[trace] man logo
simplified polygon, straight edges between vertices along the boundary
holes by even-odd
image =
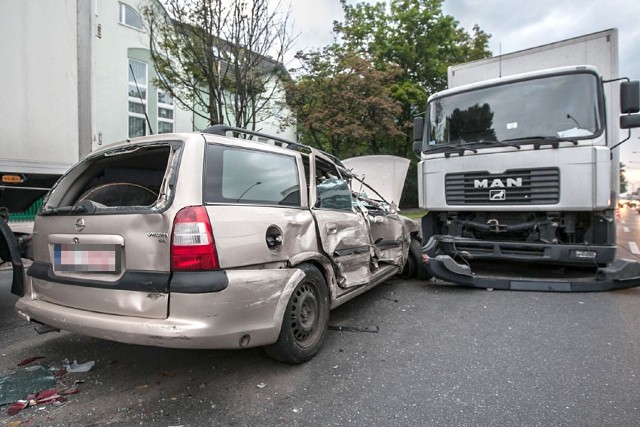
[[[491,201],[502,201],[506,200],[506,190],[490,190],[490,192],[489,197]]]
[[[489,180],[490,179],[474,179],[474,188],[498,188],[519,187],[523,187],[523,180],[520,176],[516,178],[507,178],[503,180],[497,178]]]

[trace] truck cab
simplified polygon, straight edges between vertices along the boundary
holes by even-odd
[[[416,118],[414,150],[420,158],[418,183],[420,206],[429,212],[422,219],[423,236],[428,242],[424,249],[432,275],[452,282],[474,286],[514,289],[557,290],[605,289],[618,286],[609,281],[585,281],[583,273],[595,280],[599,270],[609,268],[616,260],[615,210],[619,183],[618,122],[624,128],[637,127],[638,97],[638,82],[621,83],[619,93],[612,90],[620,81],[606,79],[595,66],[577,65],[528,72],[455,87],[432,95],[428,100],[425,117]],[[607,104],[611,97],[621,102],[613,111]],[[557,271],[558,275],[546,281],[550,271]],[[580,270],[575,280],[565,278]]]

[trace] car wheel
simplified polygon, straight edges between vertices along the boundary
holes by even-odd
[[[305,279],[295,288],[288,302],[278,339],[274,344],[265,347],[265,351],[271,357],[284,363],[298,364],[308,361],[316,355],[322,346],[326,334],[329,317],[329,309],[328,292],[325,280],[319,269],[309,263],[298,266],[305,274]]]
[[[432,276],[427,270],[423,262],[422,257],[422,247],[420,241],[416,239],[412,239],[409,249],[409,253],[408,260],[407,264],[412,263],[412,269],[411,274],[407,277],[404,276],[404,270],[401,278],[413,278],[421,280],[428,280],[432,278]]]
[[[408,280],[414,278],[416,271],[417,263],[416,258],[412,255],[411,248],[410,244],[410,249],[407,258],[406,262],[402,271],[399,275],[402,279]],[[414,240],[413,239],[411,243],[412,245]]]

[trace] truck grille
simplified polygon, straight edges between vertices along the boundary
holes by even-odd
[[[502,174],[491,174],[486,171],[468,172],[463,173],[447,174],[445,180],[446,203],[450,205],[534,205],[555,204],[559,202],[560,182],[560,176],[558,168],[543,168],[545,169],[522,170],[509,170]]]

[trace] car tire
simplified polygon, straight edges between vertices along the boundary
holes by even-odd
[[[407,280],[414,278],[416,273],[417,263],[415,258],[411,252],[411,246],[414,240],[412,240],[407,257],[407,259],[402,271],[399,275],[400,278]]]
[[[305,279],[297,285],[288,302],[278,339],[274,344],[264,347],[265,352],[271,357],[284,363],[297,364],[303,363],[314,357],[322,346],[328,326],[329,316],[329,304],[328,291],[325,279],[317,267],[309,264],[303,264],[298,267],[305,273]]]
[[[421,280],[428,280],[433,277],[427,270],[422,259],[422,249],[420,241],[416,239],[412,239],[410,244],[408,258],[400,277],[404,279],[411,279],[413,278]]]

